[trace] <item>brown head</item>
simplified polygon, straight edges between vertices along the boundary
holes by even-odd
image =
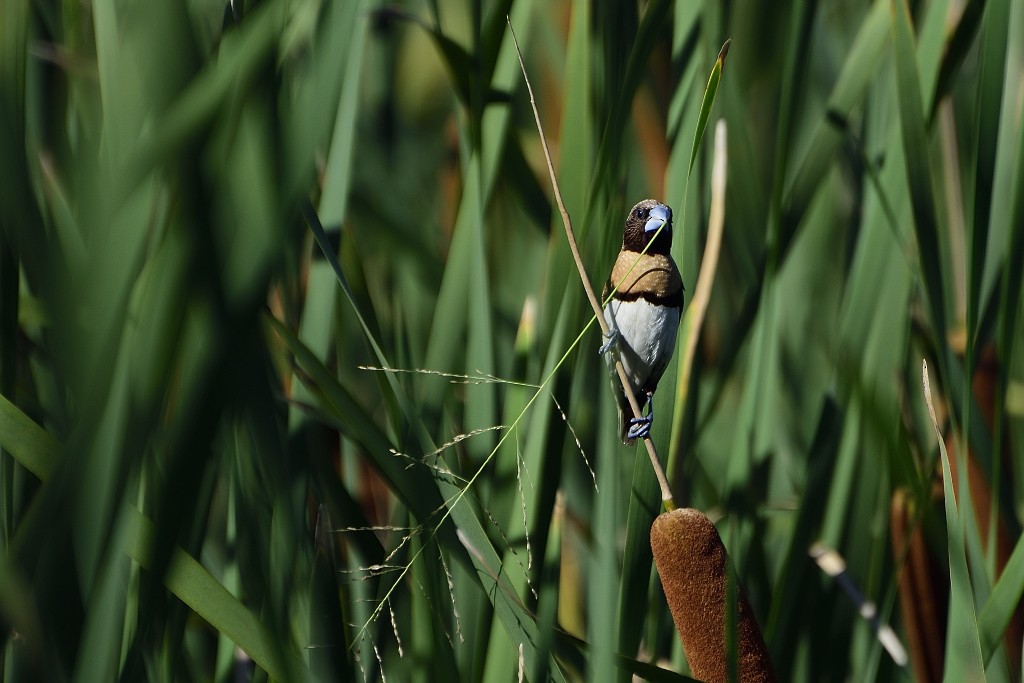
[[[654,241],[647,253],[654,255],[659,254],[666,255],[670,253],[672,234],[672,212],[669,207],[652,199],[645,199],[634,206],[630,211],[626,219],[624,230],[622,248],[629,251],[641,253],[653,237]]]

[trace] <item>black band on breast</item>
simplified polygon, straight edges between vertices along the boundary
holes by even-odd
[[[683,290],[681,289],[675,293],[664,295],[658,295],[652,292],[645,291],[639,292],[628,292],[616,291],[613,296],[614,300],[629,302],[642,299],[652,304],[682,309],[683,305]]]

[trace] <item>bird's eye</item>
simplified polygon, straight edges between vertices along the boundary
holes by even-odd
[[[646,212],[643,208],[638,208],[634,210],[634,217],[637,219],[643,219],[645,216]]]

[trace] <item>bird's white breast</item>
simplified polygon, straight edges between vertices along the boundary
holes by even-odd
[[[657,371],[659,375],[668,363],[674,350],[680,315],[679,308],[653,304],[643,299],[632,301],[620,301],[612,299],[604,309],[604,315],[609,327],[618,331],[620,336],[619,350],[624,369],[629,377],[635,391],[639,391],[650,375]]]

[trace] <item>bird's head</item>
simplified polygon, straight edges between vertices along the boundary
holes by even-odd
[[[623,237],[623,249],[638,252],[642,252],[650,241],[655,240],[646,253],[653,254],[669,254],[671,246],[672,232],[672,211],[668,206],[651,199],[645,199],[634,206],[630,211],[626,219]]]

